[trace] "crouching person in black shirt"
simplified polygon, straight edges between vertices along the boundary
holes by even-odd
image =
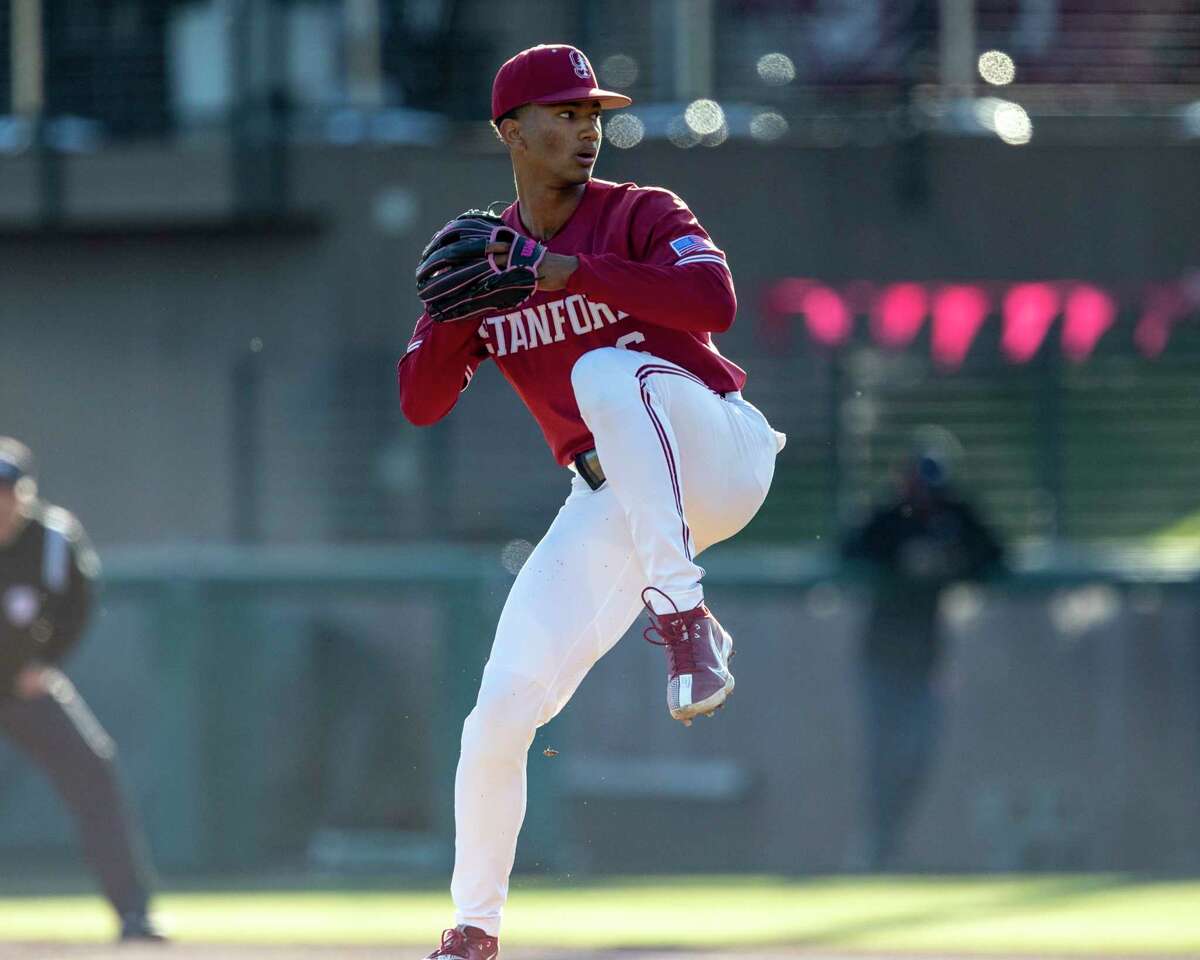
[[[80,523],[68,512],[38,500],[29,449],[10,437],[0,437],[0,730],[48,776],[76,819],[86,855],[99,877],[104,892],[119,916],[121,940],[160,941],[165,939],[148,917],[150,870],[141,831],[123,797],[115,765],[115,745],[66,676],[56,666],[78,641],[88,621],[98,563]]]

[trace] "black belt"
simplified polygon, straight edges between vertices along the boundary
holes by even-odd
[[[598,490],[607,480],[595,449],[591,448],[577,455],[573,461],[577,473],[582,477],[592,490]]]

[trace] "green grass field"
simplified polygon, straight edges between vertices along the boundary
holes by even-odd
[[[1007,953],[1200,954],[1200,881],[1151,880],[1113,875],[955,878],[848,878],[702,877],[596,881],[520,880],[515,884],[505,924],[504,942],[515,947],[617,948],[781,946],[880,952]],[[196,890],[164,893],[158,908],[179,941],[255,944],[432,944],[451,914],[448,896],[441,891],[369,888],[331,890]],[[109,939],[113,924],[102,901],[93,896],[0,896],[0,941],[81,941]]]

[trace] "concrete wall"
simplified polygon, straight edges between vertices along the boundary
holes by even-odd
[[[948,654],[939,679],[945,708],[943,735],[927,788],[920,796],[893,867],[902,870],[1194,870],[1200,861],[1200,831],[1195,814],[1200,788],[1200,650],[1194,597],[1151,590],[1114,591],[1107,617],[1071,634],[1055,628],[1056,612],[1068,594],[991,592],[971,598],[946,625]],[[633,633],[595,669],[560,721],[538,740],[561,750],[552,762],[533,752],[530,766],[564,763],[570,855],[584,868],[624,872],[659,869],[741,869],[806,873],[861,868],[866,790],[856,652],[862,610],[853,591],[833,602],[827,585],[786,599],[730,588],[708,590],[711,605],[726,624],[737,624],[737,689],[724,711],[687,729],[669,721],[664,707],[662,656]],[[644,793],[638,785],[657,767],[678,771],[674,790]],[[741,784],[724,796],[704,797],[705,777]],[[610,783],[578,772],[605,763]]]
[[[448,423],[424,432],[406,427],[393,403],[393,370],[419,306],[410,288],[410,269],[429,234],[456,210],[513,196],[507,159],[484,139],[444,149],[296,148],[290,169],[291,219],[250,226],[235,225],[231,165],[221,145],[114,151],[71,159],[64,168],[66,205],[60,230],[42,230],[28,217],[37,181],[27,159],[5,160],[0,172],[0,255],[6,279],[0,298],[0,430],[27,438],[41,457],[45,493],[76,509],[100,544],[231,537],[233,526],[231,370],[255,337],[264,343],[260,528],[267,540],[337,540],[352,509],[379,517],[379,534],[537,535],[565,488],[533,424],[494,371],[483,372]],[[721,347],[752,368],[749,392],[784,430],[812,429],[811,364],[803,355],[769,357],[753,333],[762,285],[781,274],[831,278],[1086,277],[1135,288],[1145,279],[1177,276],[1200,259],[1194,224],[1200,211],[1200,165],[1191,146],[1032,146],[1016,149],[983,140],[930,143],[928,199],[915,205],[894,188],[909,159],[898,147],[796,150],[739,143],[683,151],[660,144],[606,152],[598,171],[606,177],[670,185],[686,198],[730,256],[742,301],[740,320]],[[487,485],[476,480],[481,463],[489,463]]]
[[[421,865],[440,870],[449,864],[453,773],[461,723],[474,697],[495,620],[509,581],[495,552],[479,551],[474,568],[445,564],[428,551],[298,563],[291,578],[266,571],[247,579],[245,561],[233,555],[157,565],[163,578],[125,572],[68,672],[119,744],[121,760],[161,864],[175,871],[304,863],[318,829],[401,830],[433,841]],[[894,866],[910,870],[1195,870],[1200,867],[1200,606],[1195,587],[1097,581],[1055,586],[1020,581],[955,596],[945,608],[946,656],[940,679],[946,711],[941,747]],[[561,716],[539,731],[529,758],[530,798],[519,863],[520,869],[635,873],[655,870],[840,871],[860,864],[865,787],[857,655],[864,608],[858,591],[830,581],[729,577],[730,559],[744,572],[755,554],[730,545],[707,553],[709,603],[737,638],[737,689],[726,709],[685,729],[666,715],[663,654],[642,641],[640,623],[598,664]],[[0,865],[18,870],[73,849],[70,822],[46,783],[7,746],[0,744]]]

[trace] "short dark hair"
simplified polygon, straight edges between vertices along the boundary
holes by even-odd
[[[500,134],[499,128],[503,121],[507,119],[518,119],[519,114],[523,110],[525,105],[520,105],[513,108],[491,121],[491,124],[497,136],[502,138]]]

